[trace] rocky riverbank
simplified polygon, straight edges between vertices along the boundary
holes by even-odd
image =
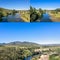
[[[49,55],[41,55],[39,59],[37,60],[49,60]]]

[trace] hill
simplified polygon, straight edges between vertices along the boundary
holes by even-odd
[[[0,45],[7,46],[16,46],[27,47],[40,47],[41,45],[36,43],[30,42],[26,42],[14,41],[16,42],[4,43],[0,43]]]

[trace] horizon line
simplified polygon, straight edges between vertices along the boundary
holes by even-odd
[[[1,8],[7,9],[10,10],[30,10],[28,9],[22,9],[10,8],[0,7]]]
[[[16,8],[13,8],[13,9],[12,8],[4,8],[4,7],[0,7],[0,8],[9,9],[9,10],[30,10],[30,8],[29,9],[16,9]],[[59,8],[50,8],[50,9],[47,8],[42,8],[40,7],[42,10],[54,10]],[[32,6],[33,8],[36,8],[38,10],[39,8],[37,8]],[[60,8],[59,9],[60,9]]]
[[[41,45],[50,45],[54,44],[52,45],[56,44],[60,44],[60,43],[41,43],[29,41],[12,41],[8,42],[0,42],[1,44],[6,43],[17,42],[26,42],[35,43]]]

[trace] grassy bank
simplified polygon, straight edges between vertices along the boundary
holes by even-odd
[[[60,13],[50,13],[48,14],[52,17],[50,17],[53,22],[60,22]]]

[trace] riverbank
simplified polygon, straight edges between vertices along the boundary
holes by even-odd
[[[21,17],[22,18],[24,22],[30,22],[30,15],[26,13],[27,14],[21,14],[20,18]]]
[[[20,11],[19,12],[20,16],[23,20],[25,22],[30,22],[30,14],[28,10],[24,11],[22,10]]]
[[[41,55],[39,59],[37,60],[49,60],[49,55]]]
[[[43,16],[41,19],[35,20],[38,22],[52,22],[52,21],[49,14],[47,13],[43,14]]]
[[[46,55],[42,54],[43,55],[37,55],[32,57],[32,60],[49,60],[49,55],[47,53]]]
[[[13,10],[2,8],[0,8],[0,22],[30,22],[30,17],[29,10]],[[18,13],[18,14],[17,15],[17,13]]]
[[[41,20],[39,21],[42,22],[52,22],[51,18],[50,20],[50,15],[48,13],[44,13],[46,14],[43,14],[43,16]]]
[[[60,13],[55,14],[49,13],[50,17],[53,22],[60,22]]]

